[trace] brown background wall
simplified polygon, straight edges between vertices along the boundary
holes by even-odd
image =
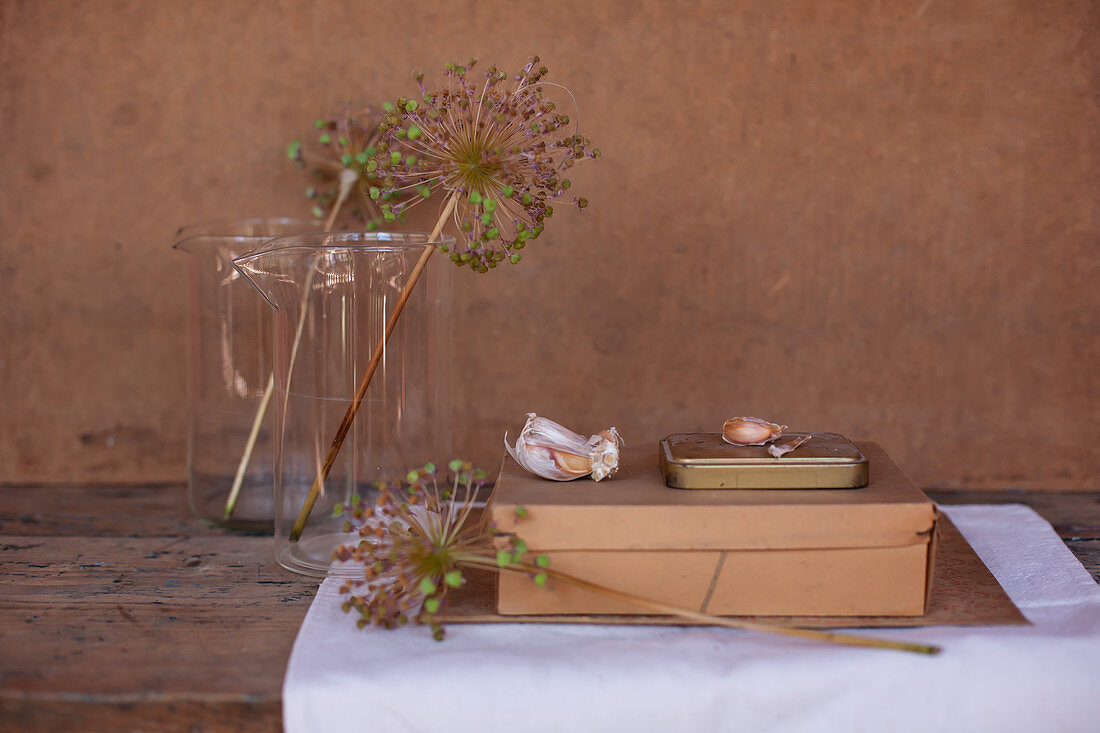
[[[582,129],[602,147],[604,160],[577,171],[574,189],[593,201],[587,211],[557,218],[520,266],[480,277],[456,272],[458,449],[484,463],[497,461],[502,430],[533,409],[586,432],[616,423],[632,444],[650,443],[670,431],[716,429],[727,415],[749,414],[880,441],[921,485],[1095,487],[1100,455],[1097,193],[1100,150],[1098,15],[1096,3],[976,1],[820,2],[417,2],[72,2],[4,0],[0,13],[0,480],[159,480],[184,476],[185,284],[170,235],[182,223],[243,215],[306,214],[305,177],[284,159],[285,145],[346,97],[380,99],[411,91],[410,73],[472,56],[513,70],[535,51],[580,100]]]

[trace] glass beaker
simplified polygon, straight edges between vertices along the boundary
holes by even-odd
[[[182,227],[177,232],[174,248],[189,255],[188,331],[189,351],[187,467],[190,505],[196,516],[229,528],[270,532],[273,524],[271,410],[260,410],[271,379],[271,310],[232,266],[232,259],[255,248],[274,237],[322,229],[318,221],[284,218],[256,218],[213,222]],[[235,485],[237,495],[230,501]]]
[[[430,261],[415,284],[384,348],[376,352],[389,319],[419,261],[440,244],[453,245],[453,237],[430,243],[426,234],[374,232],[311,233],[274,240],[233,262],[275,309],[274,350],[275,474],[274,478],[276,559],[288,570],[319,577],[341,572],[331,567],[335,548],[358,538],[344,530],[347,517],[335,510],[358,500],[374,501],[376,482],[399,483],[410,469],[450,459],[451,439],[450,370],[451,348],[451,279],[453,266],[442,256]],[[341,425],[347,426],[346,436],[323,482],[319,480]],[[377,367],[364,393],[360,388],[369,365],[377,355]],[[357,412],[348,412],[360,391]]]

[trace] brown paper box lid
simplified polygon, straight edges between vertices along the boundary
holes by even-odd
[[[915,486],[876,443],[856,443],[869,460],[869,484],[861,489],[813,490],[677,490],[665,486],[654,448],[623,449],[619,472],[599,483],[586,478],[568,482],[548,481],[532,475],[506,456],[490,504],[491,516],[501,530],[519,532],[531,548],[539,550],[707,550],[893,547],[927,542],[935,520],[934,503]],[[517,521],[516,509],[522,505],[527,517]]]

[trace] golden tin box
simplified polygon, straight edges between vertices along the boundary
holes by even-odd
[[[679,489],[840,489],[865,487],[868,482],[868,459],[850,440],[836,433],[786,433],[781,441],[810,434],[810,440],[791,452],[778,458],[772,456],[765,446],[737,446],[725,442],[720,433],[683,433],[670,435],[659,443],[659,463],[667,486]]]

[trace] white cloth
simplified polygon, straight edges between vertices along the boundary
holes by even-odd
[[[933,657],[893,651],[833,646],[758,633],[702,627],[638,627],[582,625],[450,625],[445,642],[435,642],[425,627],[407,627],[397,631],[356,629],[355,617],[339,611],[338,580],[324,580],[303,623],[289,661],[283,690],[285,731],[308,733],[327,731],[495,731],[606,732],[625,731],[917,731],[1100,731],[1100,588],[1044,520],[1024,505],[942,507],[1034,626],[879,629],[856,633],[940,644],[945,651]]]

